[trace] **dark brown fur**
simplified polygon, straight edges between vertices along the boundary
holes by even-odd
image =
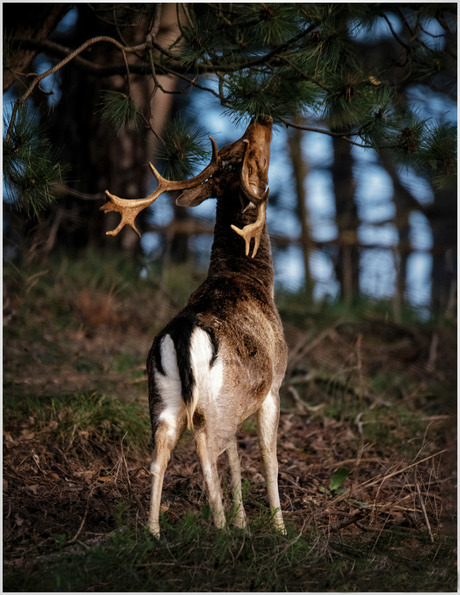
[[[286,346],[284,340],[282,326],[273,297],[273,283],[274,279],[269,238],[265,227],[257,255],[252,259],[245,255],[243,240],[230,227],[231,223],[240,227],[253,222],[255,209],[244,212],[249,202],[237,192],[227,191],[218,199],[214,237],[208,276],[202,285],[192,293],[186,306],[178,315],[174,321],[183,321],[185,336],[190,337],[193,323],[214,333],[216,341],[217,354],[223,347],[221,338],[225,337],[225,349],[229,354],[227,358],[238,359],[241,363],[236,365],[236,371],[243,366],[251,376],[252,382],[245,387],[252,410],[265,397],[272,383],[274,374],[280,377],[281,382],[285,369]],[[158,352],[158,343],[167,331],[171,323],[157,337],[148,356],[147,366],[151,380],[150,405],[152,419],[156,418],[159,409],[158,396],[155,391],[153,374],[155,366],[152,360]],[[234,382],[239,383],[237,372]],[[157,370],[161,368],[157,359]],[[229,187],[234,186],[230,180]]]
[[[252,258],[245,254],[245,242],[231,227],[243,228],[256,220],[258,196],[265,196],[271,134],[271,121],[265,125],[249,126],[244,137],[249,140],[250,164],[246,186],[250,185],[251,203],[243,190],[240,175],[246,145],[241,139],[219,151],[220,168],[198,188],[187,190],[177,201],[185,206],[194,206],[210,195],[217,196],[216,222],[208,276],[202,285],[192,293],[186,306],[155,339],[147,360],[149,380],[149,401],[155,450],[152,465],[152,503],[149,527],[154,534],[159,534],[158,518],[163,476],[171,450],[185,427],[186,421],[182,408],[174,414],[178,395],[177,384],[168,385],[163,396],[158,387],[166,379],[162,360],[162,341],[172,340],[178,369],[183,402],[186,406],[188,423],[192,421],[216,525],[221,527],[225,522],[218,485],[216,458],[224,449],[228,452],[234,493],[239,507],[238,526],[244,526],[244,513],[241,501],[241,477],[237,460],[235,435],[240,423],[250,415],[257,412],[262,456],[266,473],[270,504],[275,514],[274,521],[277,528],[284,531],[277,486],[276,431],[279,413],[279,390],[286,368],[287,350],[281,321],[274,300],[274,278],[269,239],[265,223],[256,255]],[[191,339],[197,326],[205,331],[210,339],[209,361],[200,362],[197,374],[206,369],[206,375],[218,363],[218,381],[203,391],[207,396],[202,399],[200,391],[193,391],[195,381],[191,364]],[[178,383],[176,372],[172,372],[166,382]],[[207,349],[199,347],[200,358],[209,356]],[[169,347],[164,353],[171,361],[171,351]]]

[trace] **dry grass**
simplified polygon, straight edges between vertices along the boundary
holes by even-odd
[[[106,277],[95,282],[89,266],[79,265],[79,272],[61,263],[59,271],[5,271],[6,308],[4,342],[4,551],[6,580],[11,590],[79,590],[130,590],[127,576],[136,590],[379,590],[382,569],[392,576],[388,588],[395,590],[450,590],[456,580],[454,562],[456,501],[455,488],[456,330],[444,323],[433,326],[395,323],[368,311],[340,316],[326,311],[310,314],[303,305],[280,301],[290,350],[289,371],[283,388],[279,440],[280,488],[283,511],[290,530],[286,539],[272,533],[253,419],[243,424],[239,436],[247,514],[251,522],[251,533],[245,536],[233,531],[220,538],[211,525],[198,459],[189,433],[180,441],[167,470],[163,500],[164,537],[158,544],[144,533],[149,497],[149,459],[150,435],[143,364],[152,337],[177,308],[152,279],[129,288],[129,278],[106,270]],[[343,483],[331,489],[330,479],[341,467],[349,472]],[[130,564],[125,580],[118,571],[120,557]],[[229,481],[224,457],[220,463],[225,493]]]

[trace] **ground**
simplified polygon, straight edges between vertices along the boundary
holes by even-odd
[[[394,322],[389,306],[360,306],[353,310],[306,306],[301,297],[279,293],[278,300],[289,347],[288,373],[282,390],[278,450],[281,503],[289,534],[285,537],[275,534],[271,528],[254,418],[243,423],[238,438],[250,532],[245,536],[230,529],[223,538],[212,526],[192,435],[187,431],[174,452],[165,477],[162,510],[163,535],[159,543],[144,532],[149,502],[150,435],[144,360],[154,335],[178,309],[196,279],[181,273],[135,279],[116,262],[104,262],[103,275],[93,257],[92,264],[64,259],[41,266],[5,267],[4,298],[4,588],[11,591],[122,590],[221,590],[456,591],[456,502],[456,322],[441,318],[427,324],[410,319]],[[219,462],[227,503],[228,477],[225,456]],[[385,572],[387,586],[381,587],[381,571]],[[118,574],[121,559],[125,572]]]

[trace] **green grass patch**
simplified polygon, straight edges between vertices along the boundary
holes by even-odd
[[[242,423],[243,494],[250,532],[215,530],[202,488],[202,476],[189,432],[185,433],[172,456],[165,480],[160,541],[145,532],[150,489],[147,458],[151,442],[144,364],[153,336],[182,306],[204,276],[190,267],[159,267],[124,256],[88,252],[80,259],[62,253],[35,267],[5,264],[4,395],[5,591],[185,592],[190,591],[334,591],[456,591],[455,561],[455,480],[454,459],[456,391],[456,332],[453,324],[418,323],[410,315],[395,323],[388,304],[360,304],[356,310],[337,304],[309,305],[305,295],[279,294],[278,299],[293,363],[283,387],[278,449],[282,506],[289,535],[274,533],[255,440],[255,417]],[[221,476],[229,520],[231,515],[228,472]],[[104,322],[97,311],[107,305]]]
[[[249,533],[233,529],[219,531],[187,514],[177,526],[168,525],[159,541],[143,530],[119,529],[99,545],[80,553],[62,553],[58,559],[21,569],[20,573],[7,568],[4,578],[4,588],[8,591],[80,592],[85,591],[151,592],[224,591],[248,592],[363,591],[447,591],[456,589],[455,540],[443,539],[431,544],[417,540],[403,532],[389,532],[332,538],[310,531],[307,536],[296,533],[295,529],[289,528],[287,536],[281,536],[261,524],[251,525]],[[413,549],[419,547],[419,554],[413,557]]]
[[[84,393],[41,395],[30,394],[21,399],[5,394],[4,401],[4,428],[14,434],[24,430],[24,426],[43,442],[55,443],[67,449],[91,438],[93,442],[110,444],[122,442],[140,453],[147,453],[150,445],[150,423],[146,406],[136,401],[127,403],[118,398],[96,393],[97,392]]]

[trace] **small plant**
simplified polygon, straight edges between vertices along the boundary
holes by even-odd
[[[328,487],[320,486],[319,491],[333,497],[346,493],[347,490],[342,488],[341,487],[346,480],[350,472],[347,468],[341,468],[333,474],[330,479]]]

